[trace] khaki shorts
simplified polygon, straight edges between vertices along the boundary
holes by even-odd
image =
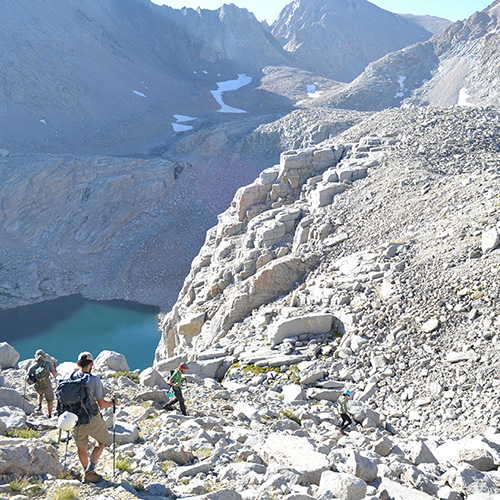
[[[51,384],[50,383],[47,387],[39,388],[35,386],[35,388],[36,392],[40,395],[45,396],[47,402],[53,402],[55,398],[53,389]]]
[[[89,436],[95,439],[100,444],[106,443],[110,438],[110,434],[100,412],[92,418],[89,423],[75,428],[72,432],[77,447],[83,447],[87,446]]]

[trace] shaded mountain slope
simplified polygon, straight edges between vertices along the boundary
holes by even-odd
[[[413,21],[384,10],[365,0],[333,0],[326,2],[322,0],[295,0],[284,8],[272,27],[272,33],[295,58],[299,67],[338,81],[349,82],[363,72],[367,64],[389,53],[415,43],[424,41],[431,37],[431,33]]]
[[[411,46],[390,54],[371,64],[365,70],[354,82],[340,89],[334,89],[315,101],[314,105],[366,110],[379,110],[393,106],[398,106],[407,98],[409,103],[421,105],[497,105],[500,101],[500,80],[497,69],[500,62],[498,49],[500,33],[499,16],[500,3],[496,1],[491,6],[463,21],[456,22],[440,34],[435,36],[429,41]]]
[[[8,0],[0,6],[3,28],[0,34],[2,81],[0,88],[0,106],[2,147],[14,150],[39,148],[48,151],[141,153],[148,145],[174,134],[171,125],[175,113],[195,116],[219,109],[209,90],[217,88],[217,81],[236,78],[238,72],[256,74],[265,66],[288,63],[288,56],[249,11],[226,5],[217,11],[178,10],[154,5],[147,0],[85,0],[81,2],[56,0],[47,5]]]

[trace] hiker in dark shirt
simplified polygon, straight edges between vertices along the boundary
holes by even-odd
[[[56,368],[52,358],[45,353],[42,349],[38,349],[35,354],[35,359],[36,363],[29,368],[27,376],[27,382],[34,385],[35,390],[38,394],[38,406],[36,410],[41,413],[42,409],[42,404],[44,395],[47,402],[47,406],[48,418],[52,418],[53,407],[55,396],[50,378],[50,374],[55,378],[57,374]]]
[[[338,411],[342,421],[340,428],[340,432],[345,435],[345,430],[352,424],[352,420],[347,408],[349,397],[350,399],[351,393],[349,390],[345,390],[341,396],[338,399],[337,403],[338,407]]]
[[[183,415],[187,415],[187,409],[186,411],[185,401],[182,392],[182,384],[185,379],[183,375],[187,369],[187,364],[181,363],[177,369],[173,373],[170,377],[167,382],[172,388],[174,392],[175,398],[172,402],[165,404],[163,408],[168,411],[173,410],[173,405],[179,402],[180,409]]]

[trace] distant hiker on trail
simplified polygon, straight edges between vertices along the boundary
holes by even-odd
[[[343,394],[339,397],[337,401],[338,409],[339,414],[342,419],[340,427],[340,432],[345,435],[345,430],[352,424],[352,420],[347,408],[349,397],[350,399],[351,393],[349,390],[345,390]]]
[[[35,363],[29,368],[26,379],[29,384],[34,384],[35,389],[38,394],[38,406],[35,411],[41,412],[43,399],[44,395],[47,402],[47,406],[48,418],[52,418],[53,404],[55,398],[50,376],[51,375],[55,378],[57,374],[55,363],[53,359],[45,353],[42,349],[38,349],[35,354]]]
[[[164,409],[168,411],[173,410],[173,406],[179,401],[180,409],[183,415],[187,415],[184,398],[182,392],[182,384],[185,379],[183,375],[188,368],[185,363],[181,363],[177,369],[173,372],[167,382],[172,388],[174,390],[175,398],[174,400],[164,405]]]
[[[102,481],[103,477],[95,472],[96,465],[110,437],[107,426],[98,408],[104,409],[116,405],[117,401],[113,396],[110,401],[105,399],[105,389],[99,377],[90,373],[94,362],[91,352],[83,352],[79,354],[77,363],[79,370],[71,375],[71,377],[60,382],[56,392],[58,399],[58,413],[62,414],[65,410],[74,413],[78,416],[78,423],[72,432],[75,440],[79,459],[85,470],[83,481],[95,483]],[[97,442],[90,456],[90,462],[87,452],[88,436],[94,438]],[[79,395],[80,400],[75,402],[75,393]]]

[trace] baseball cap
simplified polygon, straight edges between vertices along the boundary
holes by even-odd
[[[78,359],[79,363],[81,361],[93,361],[94,359],[91,353],[87,351],[85,351],[79,354]]]
[[[46,356],[46,354],[42,349],[38,349],[35,353],[35,359],[37,360]]]

